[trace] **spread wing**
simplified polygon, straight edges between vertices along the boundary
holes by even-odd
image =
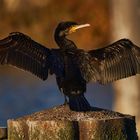
[[[89,51],[88,53],[91,57],[89,62],[92,63],[93,60],[93,64],[94,66],[95,62],[98,62],[98,68],[95,64],[96,68],[98,71],[98,78],[97,76],[96,80],[103,84],[110,82],[127,77],[140,73],[140,48],[133,44],[130,40],[126,39],[122,39],[104,48]],[[94,75],[90,75],[90,78],[85,79],[88,81],[92,80],[92,77],[94,77]],[[97,75],[96,72],[95,75]],[[92,67],[94,67],[93,65]]]
[[[17,67],[30,72],[42,79],[44,80],[47,79],[48,75],[48,70],[52,64],[53,63],[54,63],[53,65],[59,65],[55,62],[59,62],[59,58],[56,58],[56,55],[52,55],[52,51],[49,49],[36,42],[29,37],[23,34],[24,33],[15,32],[10,34],[9,35],[9,36],[0,41],[0,64],[4,65],[5,64],[9,64]],[[50,58],[53,60],[51,64]],[[58,52],[57,50],[56,52]],[[57,67],[59,66],[55,66]]]

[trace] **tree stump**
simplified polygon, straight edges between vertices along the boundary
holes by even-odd
[[[97,108],[92,108],[92,111],[86,112],[75,112],[70,110],[68,106],[63,105],[39,112],[26,116],[13,120],[8,120],[8,140],[138,140],[135,124],[135,118],[134,116],[126,115],[111,111]]]

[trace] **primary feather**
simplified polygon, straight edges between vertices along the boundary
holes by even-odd
[[[130,40],[126,39],[122,39],[106,47],[100,49],[94,50],[89,51],[88,53],[99,62],[99,66],[98,64],[99,69],[100,77],[98,80],[99,82],[103,84],[127,77],[140,73],[140,48],[133,44]]]

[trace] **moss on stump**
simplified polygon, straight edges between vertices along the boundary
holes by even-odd
[[[75,112],[70,110],[68,106],[60,106],[49,109],[42,111],[26,116],[13,120],[8,120],[8,140],[138,140],[135,124],[135,118],[134,116],[126,115],[111,111],[97,108],[92,108],[92,111],[86,112]]]

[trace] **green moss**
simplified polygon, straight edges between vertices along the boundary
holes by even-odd
[[[63,128],[59,130],[58,134],[59,140],[73,140],[74,138],[74,130],[72,126],[67,126],[64,130]]]
[[[103,125],[99,125],[98,129],[101,131],[96,131],[97,133],[95,135],[96,140],[104,139],[105,140],[127,140],[127,135],[126,135],[124,126],[122,122],[123,121],[116,121],[116,124],[114,121],[113,123],[109,122],[105,122],[105,124]]]
[[[58,135],[59,139],[60,140],[73,140],[74,138],[74,131],[72,123],[69,122],[65,122],[63,127],[60,128],[57,135]]]
[[[15,127],[11,127],[9,130],[9,132],[8,132],[10,137],[8,138],[11,140],[24,140],[24,136],[25,137],[22,131],[17,131]]]
[[[35,127],[33,131],[32,129],[32,132],[30,136],[30,139],[37,140],[37,139],[40,134],[40,133],[39,129],[35,129]]]

